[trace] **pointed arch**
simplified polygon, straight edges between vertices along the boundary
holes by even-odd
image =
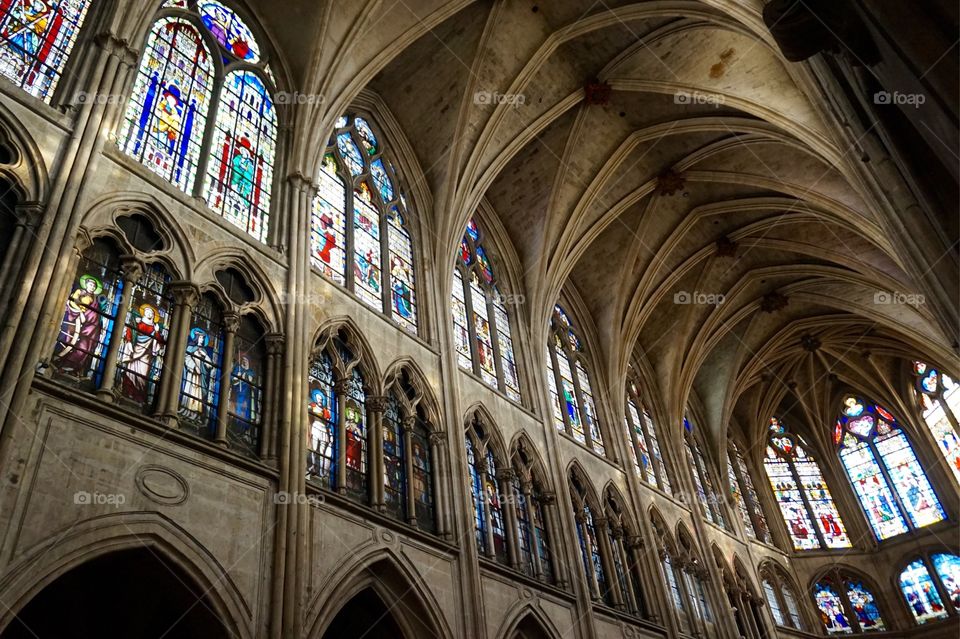
[[[329,577],[329,582],[337,585],[332,593],[320,592],[306,607],[305,617],[309,637],[321,638],[334,620],[338,612],[355,597],[365,591],[372,591],[383,601],[389,603],[391,614],[407,639],[432,638],[441,639],[452,635],[450,627],[432,590],[409,560],[388,548],[380,548],[345,562]]]
[[[364,376],[364,381],[372,394],[382,394],[382,382],[383,378],[375,354],[376,352],[353,318],[346,316],[337,316],[324,321],[316,330],[314,339],[315,349],[321,349],[329,347],[333,342],[335,338],[350,347],[353,358],[346,362],[341,356],[337,363],[342,367],[341,373],[345,374],[356,368],[360,369]]]
[[[821,567],[811,580],[809,590],[816,606],[825,631],[829,635],[889,630],[888,623],[884,618],[885,604],[880,598],[881,592],[874,581],[860,572],[842,563],[838,563],[830,566]],[[792,581],[780,565],[769,561],[771,567],[786,585],[784,594]]]
[[[516,523],[514,530],[516,534],[516,554],[520,569],[525,573],[539,580],[551,583],[555,580],[553,540],[560,538],[546,509],[555,501],[555,495],[550,485],[548,473],[526,433],[522,430],[514,437],[510,450],[510,459],[512,474],[507,487],[512,498],[513,513]]]
[[[474,525],[478,550],[481,555],[504,564],[510,564],[515,556],[514,546],[516,534],[509,511],[514,504],[504,504],[500,496],[505,495],[503,487],[513,481],[514,476],[503,440],[489,412],[482,404],[476,404],[471,407],[466,416],[464,441],[469,482],[474,511]]]
[[[495,636],[501,639],[559,639],[562,635],[547,615],[538,605],[527,603],[517,603],[507,616]]]

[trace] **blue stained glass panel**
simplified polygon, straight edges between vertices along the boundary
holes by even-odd
[[[365,166],[358,147],[352,136],[348,131],[337,135],[337,146],[352,176],[359,176],[363,171]]]
[[[932,561],[935,569],[954,609],[960,612],[960,557],[952,554],[933,554]]]
[[[253,63],[259,62],[260,56],[259,48],[251,31],[235,12],[215,0],[200,0],[198,7],[204,25],[222,47],[229,53],[240,60]]]
[[[832,585],[822,582],[814,586],[814,598],[819,609],[822,622],[828,634],[847,634],[852,633],[853,629],[847,617],[840,597]]]
[[[908,565],[901,573],[899,579],[900,588],[909,608],[918,624],[923,624],[936,619],[945,618],[948,614],[926,566],[920,559]]]
[[[873,595],[860,581],[849,581],[847,585],[847,594],[848,600],[861,629],[865,631],[881,631],[886,630],[886,626],[881,616]]]

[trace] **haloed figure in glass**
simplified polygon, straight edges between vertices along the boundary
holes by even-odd
[[[213,380],[215,367],[208,342],[208,335],[204,330],[195,327],[191,329],[184,364],[184,373],[181,390],[182,396],[180,414],[193,421],[203,421],[206,415],[208,406],[215,406],[216,400],[214,396]]]
[[[78,286],[71,294],[66,303],[56,351],[53,357],[55,364],[60,371],[78,375],[86,379],[92,376],[97,349],[101,346],[101,338],[105,327],[101,320],[102,314],[107,311],[108,302],[103,297],[103,283],[92,275],[86,274],[79,277]]]
[[[307,471],[309,475],[324,478],[329,477],[334,436],[333,429],[332,413],[326,393],[320,388],[314,388],[311,392],[308,410],[311,420],[308,448],[309,452]]]
[[[259,412],[259,399],[258,390],[255,384],[257,380],[257,372],[251,367],[250,358],[245,354],[241,354],[231,374],[231,397],[233,401],[232,413],[242,421],[244,430],[248,429],[250,423]]]
[[[119,361],[122,371],[120,383],[123,395],[143,405],[148,399],[148,382],[156,377],[157,360],[162,356],[164,345],[164,328],[161,315],[155,307],[149,304],[142,304],[136,311],[135,325],[136,331],[131,330],[129,326],[125,329],[123,342],[119,356]]]

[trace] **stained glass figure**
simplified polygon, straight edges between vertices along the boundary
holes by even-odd
[[[415,334],[418,320],[415,285],[414,248],[407,217],[410,213],[393,165],[384,154],[384,149],[367,119],[349,113],[337,119],[333,136],[324,155],[318,177],[319,189],[313,204],[311,220],[311,258],[314,265],[327,277],[351,290],[367,305],[387,315],[403,328]]]
[[[684,421],[686,434],[685,438],[687,458],[693,475],[698,500],[705,517],[709,522],[726,529],[726,519],[723,512],[722,501],[716,492],[707,461],[697,436],[694,432],[693,423],[685,416]]]
[[[452,302],[455,344],[457,353],[458,363],[461,368],[472,369],[472,354],[468,326],[468,320],[464,284],[460,270],[454,270],[454,276]]]
[[[319,186],[318,193],[313,201],[311,227],[311,260],[326,276],[342,286],[345,282],[346,247],[345,196],[345,192],[342,180],[338,177],[336,162],[333,155],[328,154],[324,157],[318,178]]]
[[[901,573],[899,579],[899,586],[909,608],[918,624],[923,624],[933,620],[947,617],[948,613],[926,566],[923,561],[918,560],[909,564]]]
[[[270,202],[273,179],[273,168],[276,151],[277,118],[272,98],[263,82],[255,72],[240,70],[228,73],[222,85],[204,191],[205,198],[209,206],[259,241],[266,242],[269,223]]]
[[[251,454],[257,454],[263,410],[263,393],[266,355],[262,337],[264,332],[261,326],[251,316],[247,315],[242,318],[234,340],[233,368],[230,374],[230,390],[228,411],[230,416],[228,434],[232,443]]]
[[[63,73],[90,5],[89,0],[0,0],[0,75],[17,85],[31,95],[49,102]]]
[[[259,48],[252,33],[235,12],[215,0],[202,0],[197,4],[204,25],[222,47],[231,55],[238,60],[251,63],[259,62],[260,58]]]
[[[727,461],[727,477],[731,496],[736,506],[747,535],[752,538],[756,538],[757,536],[744,495],[741,489],[739,480],[732,459],[728,450]]]
[[[364,379],[360,371],[355,367],[349,377],[348,387],[345,394],[343,427],[345,432],[344,455],[347,494],[358,501],[364,501],[367,497],[367,441]]]
[[[332,360],[329,354],[325,351],[312,361],[308,377],[308,416],[310,423],[307,435],[307,479],[319,482],[323,487],[336,488],[336,465],[338,457],[336,449],[339,424],[339,417],[337,413],[337,402],[334,390],[335,381]]]
[[[945,375],[921,362],[915,362],[914,369],[917,379],[916,393],[924,421],[940,452],[954,476],[960,483],[960,439],[954,426],[960,413],[960,388],[949,376]]]
[[[465,353],[457,359],[460,367],[477,375],[489,386],[500,390],[517,402],[520,398],[519,383],[510,324],[510,318],[504,297],[500,292],[491,261],[483,247],[483,236],[475,220],[470,219],[462,238],[455,273],[453,308],[455,330],[458,334],[458,354],[461,347],[460,334],[475,335],[475,348],[473,353]],[[468,283],[469,292],[461,293],[456,284],[461,281]]]
[[[57,374],[69,379],[90,390],[99,385],[108,346],[113,333],[123,285],[118,254],[109,243],[98,239],[84,253],[80,262],[72,290],[65,303],[58,336],[51,362],[53,368]]]
[[[646,436],[637,406],[633,397],[628,395],[625,414],[625,426],[627,431],[628,449],[637,475],[644,481],[655,487],[658,483],[646,441]]]
[[[478,454],[470,437],[468,435],[465,440],[466,454],[470,480],[471,496],[474,507],[474,524],[478,549],[482,554],[488,551],[486,519],[486,503],[484,486],[478,464]]]
[[[766,450],[764,466],[784,521],[796,550],[847,548],[851,545],[844,526],[817,462],[807,454],[805,448],[793,434],[773,435]]]
[[[851,608],[859,626],[862,631],[881,631],[886,630],[886,626],[876,605],[873,594],[860,581],[846,581],[846,594]]]
[[[848,634],[854,632],[852,627],[845,611],[842,601],[835,588],[829,582],[819,582],[814,587],[814,598],[819,611],[824,627],[828,634]]]
[[[181,420],[200,434],[212,438],[215,434],[217,413],[219,408],[219,391],[222,380],[223,338],[223,326],[222,311],[217,301],[211,295],[203,295],[194,313],[188,337],[180,390],[180,402],[179,413]]]
[[[118,140],[121,150],[139,161],[149,169],[187,193],[192,193],[200,158],[201,144],[214,84],[213,67],[209,51],[196,28],[187,20],[176,16],[157,20],[148,36]]]
[[[432,474],[433,470],[430,452],[429,433],[427,429],[418,419],[411,433],[411,449],[413,473],[412,477],[415,515],[418,528],[432,532],[435,528],[433,485]]]
[[[602,434],[592,394],[590,378],[583,361],[585,357],[582,344],[576,334],[567,315],[560,306],[556,304],[551,324],[551,334],[549,338],[547,355],[549,383],[552,396],[555,400],[554,417],[556,427],[570,436],[575,440],[602,455],[605,449],[602,439]]]
[[[843,401],[839,422],[846,432],[839,448],[840,458],[857,495],[861,506],[877,538],[882,540],[943,520],[945,515],[937,498],[905,435],[889,411],[854,396],[847,396]]]
[[[405,518],[405,492],[406,481],[404,440],[399,403],[395,397],[390,397],[383,418],[383,438],[382,447],[384,471],[384,503],[388,513],[400,519]]]
[[[734,454],[735,470],[742,481],[743,493],[747,507],[753,522],[752,529],[757,539],[764,542],[769,542],[769,529],[749,470],[745,459],[737,445],[733,442],[732,449]]]
[[[118,357],[117,383],[119,392],[124,399],[136,404],[146,411],[151,410],[154,406],[168,340],[172,304],[166,289],[171,279],[165,269],[156,263],[147,266],[137,284],[133,287],[130,308],[126,318],[123,338]]]
[[[957,555],[941,553],[932,555],[932,562],[936,573],[939,578],[942,585],[954,610],[960,612],[960,559]]]

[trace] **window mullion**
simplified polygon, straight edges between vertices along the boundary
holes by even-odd
[[[474,374],[478,376],[482,376],[479,359],[479,348],[477,344],[477,340],[476,319],[473,306],[472,293],[472,287],[469,280],[472,276],[471,269],[464,269],[461,276],[464,300],[464,304],[466,308],[468,334],[472,365]]]
[[[381,291],[382,291],[381,300],[382,309],[385,315],[392,319],[392,296],[390,266],[389,225],[386,204],[377,207],[379,210],[380,244],[381,258],[380,269]],[[379,200],[379,189],[377,196]]]
[[[344,177],[344,222],[345,243],[344,252],[344,282],[348,291],[355,292],[355,284],[354,263],[355,259],[354,242],[354,225],[355,221],[354,202],[354,178],[345,174]]]
[[[506,388],[505,381],[505,375],[501,358],[499,339],[499,330],[497,326],[496,314],[493,301],[494,297],[493,292],[487,287],[483,287],[486,294],[485,304],[486,303],[488,315],[488,321],[490,328],[491,342],[497,376],[498,389],[504,392]]]
[[[793,459],[786,460],[788,464],[799,494],[804,505],[813,530],[817,537],[821,549],[829,549],[819,525],[813,509],[808,499],[805,488],[797,471]],[[792,544],[792,535],[789,535],[789,528],[788,535]]]

